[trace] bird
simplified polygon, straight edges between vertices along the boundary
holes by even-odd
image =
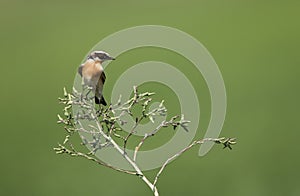
[[[87,57],[85,62],[79,66],[78,71],[79,74],[82,78],[82,84],[83,86],[87,86],[92,90],[95,92],[95,103],[100,105],[101,104],[105,106],[107,105],[102,93],[104,82],[105,84],[106,77],[102,64],[104,61],[111,60],[115,60],[115,58],[110,56],[107,52],[103,51],[92,51]]]

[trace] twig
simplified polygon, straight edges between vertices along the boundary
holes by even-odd
[[[75,151],[73,147],[72,146],[72,150],[67,149],[66,147],[60,144],[58,144],[59,146],[59,148],[54,148],[54,149],[58,155],[59,154],[65,153],[71,155],[71,156],[82,157],[95,162],[100,165],[110,168],[114,170],[128,174],[134,175],[138,175],[137,174],[136,172],[133,172],[119,168],[115,167],[111,165],[101,161],[93,157],[89,156],[86,154],[79,152]]]
[[[183,116],[180,120],[181,121],[177,121],[175,120],[179,117],[178,115],[173,117],[168,121],[163,121],[149,134],[146,133],[143,138],[142,138],[140,142],[136,147],[134,152],[134,156],[133,157],[134,161],[136,161],[136,157],[138,152],[143,144],[144,144],[145,140],[153,136],[163,127],[173,126],[173,129],[175,129],[178,127],[176,126],[181,126],[186,129],[188,129],[182,126],[189,122],[189,121],[184,120]]]
[[[134,125],[129,133],[125,138],[124,141],[123,150],[124,148],[124,153],[126,153],[126,152],[125,149],[126,151],[126,146],[128,139],[132,136],[135,131],[136,127],[137,127],[144,117],[142,115],[141,117],[137,119]]]
[[[158,192],[157,188],[151,183],[139,168],[135,162],[130,159],[130,158],[119,146],[112,138],[104,133],[99,122],[97,120],[95,121],[97,126],[98,130],[103,137],[112,144],[112,145],[119,153],[123,155],[123,156],[129,164],[133,167],[136,172],[135,174],[141,177],[142,180],[149,186],[151,190],[153,190],[155,195],[157,196],[159,195]],[[92,118],[94,115],[95,114],[91,114]],[[80,122],[79,121],[81,127],[82,126]]]
[[[79,93],[74,88],[72,94],[68,94],[65,88],[64,91],[64,98],[59,98],[59,102],[65,104],[64,113],[64,118],[58,115],[58,123],[63,124],[67,134],[65,137],[63,144],[58,144],[58,148],[54,148],[57,154],[61,154],[65,153],[75,157],[82,157],[95,162],[100,165],[104,166],[123,173],[139,176],[153,192],[155,196],[159,196],[156,186],[159,177],[169,163],[194,146],[198,144],[202,144],[207,141],[212,141],[219,144],[223,144],[224,148],[232,149],[231,146],[236,143],[234,138],[221,138],[217,139],[209,138],[198,140],[196,140],[173,156],[167,159],[158,172],[155,177],[153,183],[145,176],[137,164],[136,161],[137,154],[146,140],[155,135],[162,128],[172,126],[174,130],[180,126],[186,131],[188,131],[188,124],[190,121],[185,120],[183,114],[179,120],[179,116],[172,117],[169,121],[163,120],[150,134],[146,133],[139,143],[136,147],[132,158],[127,155],[125,151],[127,142],[143,119],[148,118],[154,123],[154,116],[166,116],[167,110],[163,104],[163,100],[156,109],[148,111],[148,107],[151,100],[150,96],[154,94],[147,92],[139,94],[136,85],[133,88],[134,96],[122,104],[121,101],[121,95],[116,105],[110,104],[105,110],[101,107],[97,112],[93,103],[93,99],[89,99],[85,94],[83,97],[83,92]],[[94,157],[97,150],[108,146],[109,145],[116,149],[121,156],[130,164],[134,171],[125,170],[106,163]],[[141,116],[137,118],[129,133],[124,137],[121,135],[117,134],[117,131],[125,131],[116,126],[119,122],[121,126],[127,122],[121,119],[126,113],[133,116],[131,111],[133,107],[138,104],[142,106]],[[70,140],[71,136],[77,132],[81,132],[91,134],[93,140],[88,140],[82,135],[82,144],[91,146],[92,150],[88,153],[78,152],[73,146]],[[88,123],[89,130],[83,127],[80,120],[87,120],[96,122],[96,127]],[[74,105],[82,109],[73,116],[71,110]],[[122,147],[118,145],[114,139],[114,137],[121,138],[124,142]],[[66,144],[70,144],[70,148],[65,147]],[[120,114],[119,114],[115,111],[120,111]],[[75,126],[79,124],[79,128]],[[101,139],[105,140],[103,143]]]
[[[157,127],[149,134],[146,133],[144,137],[143,137],[138,145],[137,145],[135,149],[134,154],[133,160],[136,161],[136,157],[139,150],[147,138],[154,136],[162,127],[166,125],[166,123],[165,125],[166,121],[162,121],[158,127]]]
[[[160,169],[156,176],[154,180],[153,185],[156,186],[157,181],[161,174],[165,168],[170,162],[178,157],[188,150],[192,148],[194,146],[198,144],[202,144],[205,142],[211,141],[216,143],[219,144],[223,144],[225,149],[227,146],[230,150],[232,145],[236,144],[235,140],[237,139],[233,138],[227,138],[229,139],[223,138],[216,139],[212,138],[205,138],[203,139],[193,141],[190,145],[189,145],[171,157],[167,159]]]

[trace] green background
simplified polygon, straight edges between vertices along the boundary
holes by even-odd
[[[300,67],[299,48],[300,22],[299,1],[256,0],[250,1],[241,0],[183,1],[179,3],[172,1],[42,1],[0,0],[0,15],[1,95],[0,190],[0,195],[56,196],[65,195],[151,195],[151,191],[137,177],[119,173],[99,166],[86,160],[71,158],[65,155],[56,155],[52,149],[64,136],[63,130],[56,122],[56,114],[61,112],[62,107],[57,104],[57,97],[61,95],[63,86],[71,89],[77,67],[90,49],[104,37],[122,29],[139,25],[153,24],[170,26],[186,32],[202,42],[213,56],[219,66],[226,86],[228,102],[226,120],[221,135],[238,137],[238,143],[232,151],[223,150],[217,145],[205,157],[197,157],[198,147],[191,150],[167,167],[157,184],[161,195],[250,195],[300,195],[299,180],[300,176],[299,139],[299,81]],[[146,60],[161,60],[174,65],[188,75],[195,86],[199,96],[202,114],[201,125],[202,134],[209,121],[210,109],[209,94],[201,75],[193,72],[194,68],[183,58],[170,52],[153,48],[132,50],[120,56],[119,61],[114,62],[115,67],[107,70],[110,78],[104,92],[109,92],[114,79],[123,71],[136,63]],[[149,88],[157,89],[159,98],[164,98],[170,107],[175,107],[176,100],[172,100],[172,91],[148,84]],[[146,172],[149,176],[154,176],[155,171]]]

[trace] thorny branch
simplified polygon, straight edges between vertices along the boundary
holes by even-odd
[[[218,138],[220,139],[208,138],[194,141],[188,146],[166,160],[155,177],[153,183],[145,176],[136,163],[136,158],[142,146],[147,139],[156,135],[158,131],[165,127],[173,127],[174,131],[179,126],[188,132],[188,123],[191,121],[185,120],[184,115],[171,117],[169,120],[164,120],[153,130],[149,133],[146,133],[135,148],[133,158],[129,157],[125,150],[130,137],[136,132],[136,129],[143,119],[148,119],[153,123],[156,116],[167,116],[167,111],[162,100],[158,107],[151,110],[148,109],[152,100],[151,96],[155,93],[144,92],[146,93],[139,93],[137,87],[133,86],[133,96],[122,104],[121,96],[115,105],[110,104],[107,108],[100,107],[96,111],[93,101],[93,97],[89,96],[90,88],[87,93],[78,91],[74,88],[72,93],[68,93],[64,87],[64,98],[59,98],[59,102],[65,105],[63,112],[63,117],[58,114],[58,123],[63,125],[67,134],[62,144],[58,144],[58,147],[54,148],[57,154],[67,154],[73,157],[81,157],[101,165],[123,173],[139,176],[150,188],[153,192],[155,196],[159,195],[156,185],[159,177],[169,163],[194,146],[206,142],[214,142],[217,144],[223,144],[224,148],[232,149],[231,146],[235,144],[235,138]],[[106,163],[96,158],[95,154],[100,149],[111,146],[119,152],[132,167],[134,171],[125,170]],[[90,151],[86,153],[76,150],[71,140],[73,133],[83,133],[90,135],[89,139],[85,137],[81,134],[82,145],[89,147]],[[125,132],[119,125],[123,125],[127,123],[123,118],[127,114],[136,120],[130,131],[126,136],[123,136]],[[138,116],[134,116],[132,110],[137,104],[142,108]],[[90,122],[88,128],[81,125],[83,120]],[[123,143],[123,147],[120,147],[114,139],[120,139]],[[77,107],[77,113],[71,114],[72,107]]]

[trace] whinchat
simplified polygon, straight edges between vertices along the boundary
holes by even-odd
[[[78,72],[82,78],[82,84],[89,87],[93,90],[95,91],[95,103],[97,104],[101,104],[105,106],[107,105],[102,93],[104,83],[105,83],[106,78],[103,67],[102,68],[102,63],[107,60],[116,60],[107,53],[103,51],[93,51],[93,52],[89,54],[85,62],[78,68]]]

